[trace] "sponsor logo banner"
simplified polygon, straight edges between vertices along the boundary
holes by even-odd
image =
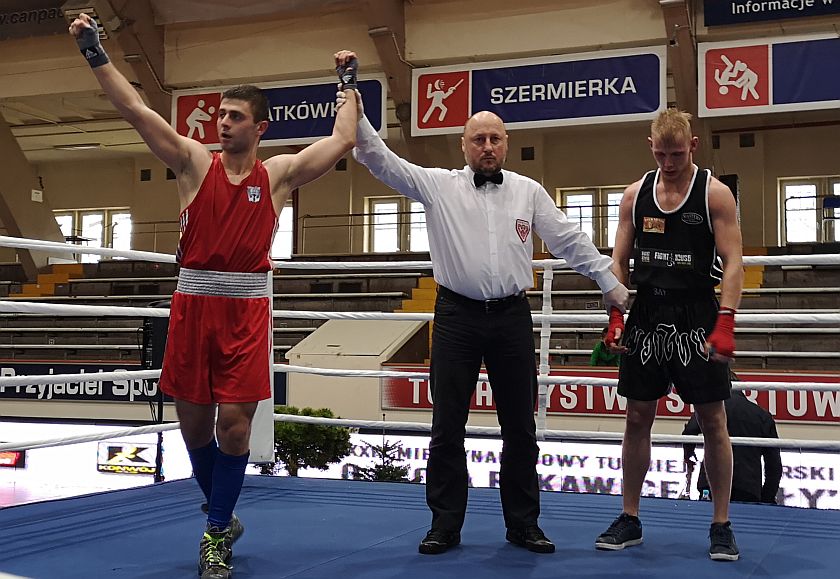
[[[806,37],[774,39],[746,42],[702,43],[699,47],[699,115],[705,117],[790,111],[840,108],[840,38]]]
[[[269,127],[260,142],[261,146],[309,144],[331,134],[335,119],[336,79],[321,79],[313,82],[279,83],[261,83],[255,85],[262,89],[269,101]],[[216,124],[222,94],[228,87],[217,87],[209,89],[174,91],[172,115],[172,124],[179,134],[198,141],[215,150],[220,148]],[[387,131],[385,125],[386,87],[384,74],[358,82],[365,106],[365,114],[375,129],[384,137]]]
[[[665,49],[660,47],[506,61],[472,65],[414,69],[412,83],[412,136],[460,133],[465,122],[475,112],[489,110],[499,115],[510,129],[518,129],[640,120],[649,120],[665,106]]]
[[[767,410],[780,422],[799,422],[830,423],[840,421],[840,392],[817,392],[795,390],[796,382],[813,382],[840,383],[840,374],[790,373],[777,374],[760,372],[738,371],[740,381],[765,382],[791,382],[791,390],[766,392],[746,391],[745,396]],[[550,375],[581,376],[580,384],[548,385],[547,414],[595,416],[623,416],[626,408],[626,398],[618,395],[616,387],[593,386],[586,383],[586,377],[617,378],[617,369],[565,369],[552,371]],[[428,410],[432,408],[432,399],[429,381],[424,378],[381,378],[381,401],[383,409],[416,410]],[[687,420],[693,412],[693,408],[682,401],[677,394],[673,392],[659,400],[656,416]],[[471,400],[470,411],[495,411],[492,390],[488,381],[479,381]],[[427,366],[389,366],[384,369],[400,371],[429,371]]]
[[[840,0],[704,0],[704,22],[706,26],[728,25],[771,20],[840,14]]]
[[[97,460],[97,470],[101,472],[136,475],[141,474],[154,474],[157,448],[153,445],[124,442],[107,441],[98,443]]]
[[[75,374],[85,374],[88,378],[76,382],[52,384],[9,386],[0,385],[0,400],[7,399],[42,401],[55,400],[89,402],[93,401],[124,402],[132,403],[155,401],[158,395],[158,380],[146,380],[132,379],[109,381],[96,381],[96,374],[102,372],[138,371],[146,369],[139,365],[79,364],[17,363],[6,362],[0,368],[0,376],[5,377],[32,375]],[[286,396],[286,372],[274,372],[275,404],[285,404]],[[166,402],[172,399],[165,395]]]
[[[621,444],[548,441],[539,441],[539,453],[537,459],[537,473],[540,490],[578,493],[623,494]],[[840,509],[840,457],[831,453],[781,451],[783,469],[777,504],[806,508]],[[642,486],[642,495],[648,497],[699,499],[696,483],[700,468],[687,473],[682,446],[652,446],[651,461]],[[502,440],[466,438],[465,454],[469,486],[499,488]],[[352,479],[359,468],[373,468],[381,462],[374,449],[384,443],[381,434],[351,434],[351,455],[324,470],[309,468],[299,471],[301,477]],[[425,483],[430,440],[427,436],[387,435],[386,442],[400,447],[394,452],[395,465],[408,467],[407,478],[412,482]],[[702,448],[697,447],[698,463],[703,459]]]

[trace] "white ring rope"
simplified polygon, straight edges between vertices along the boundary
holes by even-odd
[[[40,240],[32,240],[23,238],[0,236],[0,247],[9,247],[34,250],[39,250],[51,253],[91,254],[109,257],[118,257],[155,262],[176,263],[175,255],[153,252],[129,250],[119,250],[102,247],[89,247],[59,242]]]
[[[176,423],[158,424],[146,426],[126,428],[93,434],[75,436],[52,439],[46,439],[31,441],[4,443],[0,443],[0,451],[14,450],[15,451],[21,451],[40,448],[44,448],[105,440],[121,437],[138,435],[161,432],[179,429],[180,425],[177,421]]]
[[[169,310],[164,308],[148,308],[109,306],[46,304],[33,301],[21,301],[0,299],[0,313],[14,313],[48,315],[61,315],[87,317],[106,316],[145,317],[165,317],[169,315]],[[336,319],[426,321],[433,320],[433,313],[417,312],[413,313],[367,312],[333,312],[290,310],[273,310],[273,317],[287,319]],[[772,324],[795,323],[840,324],[840,313],[804,313],[752,314],[748,310],[736,313],[736,320],[740,323],[768,323]],[[604,324],[608,321],[607,313],[587,314],[552,314],[548,316],[532,312],[533,321],[538,323],[546,320],[555,323]]]
[[[433,313],[412,313],[358,312],[329,312],[290,310],[275,310],[273,314],[275,318],[296,319],[360,319],[377,320],[388,319],[408,321],[427,321],[433,319]],[[741,323],[807,323],[840,324],[840,313],[806,313],[752,314],[747,311],[743,311],[736,314],[736,320]],[[604,324],[608,322],[608,317],[607,313],[581,314],[552,314],[547,316],[532,312],[533,322],[541,322],[545,320],[555,323]],[[2,302],[0,302],[0,311],[2,311]]]
[[[112,257],[119,257],[156,262],[175,263],[175,256],[171,254],[130,250],[117,250],[110,248],[81,246],[53,241],[30,239],[6,236],[0,236],[0,247],[11,247],[49,252],[80,254],[91,254]],[[433,266],[430,261],[390,262],[298,262],[282,261],[274,261],[274,267],[284,269],[403,269],[419,268],[428,269]],[[840,265],[840,254],[810,254],[806,255],[761,256],[743,256],[744,265]],[[559,269],[567,268],[565,260],[533,260],[535,267]]]
[[[180,425],[175,422],[171,423],[120,429],[94,434],[30,441],[0,443],[0,451],[16,450],[20,451],[104,440],[121,437],[161,432],[178,429]],[[431,424],[422,423],[336,419],[295,415],[273,414],[274,421],[306,424],[382,430],[387,429],[417,432],[431,432]],[[737,437],[731,437],[732,445],[765,447],[795,450],[819,450],[835,452],[840,451],[840,441],[830,441]],[[622,441],[624,433],[608,432],[544,430],[546,439],[594,441]],[[653,443],[674,445],[689,444],[703,444],[703,436],[692,436],[657,434],[652,434],[651,439]],[[498,427],[468,426],[465,434],[483,436],[500,436],[502,430]]]
[[[170,313],[169,308],[149,308],[114,306],[76,305],[58,304],[48,304],[35,302],[4,300],[0,301],[0,312],[5,313],[72,316],[79,317],[102,317],[106,316],[125,317],[168,317]]]

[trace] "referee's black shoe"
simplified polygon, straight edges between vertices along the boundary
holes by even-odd
[[[555,552],[555,545],[547,538],[542,530],[536,524],[522,528],[507,528],[506,540],[514,544],[525,548],[533,552],[542,553],[551,553]]]
[[[432,528],[425,537],[419,544],[419,552],[423,554],[439,554],[443,553],[449,549],[460,544],[460,532],[450,532]]]

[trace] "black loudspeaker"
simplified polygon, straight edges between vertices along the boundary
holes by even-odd
[[[739,200],[739,180],[737,174],[727,174],[721,175],[718,178],[722,183],[729,187],[734,196],[737,204]]]
[[[141,358],[141,363],[144,369],[161,369],[162,365],[167,338],[169,317],[148,317],[143,319],[143,328]],[[156,302],[149,304],[149,307],[169,307],[169,300],[161,302]]]

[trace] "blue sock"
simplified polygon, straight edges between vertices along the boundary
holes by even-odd
[[[206,446],[188,450],[189,457],[192,465],[194,475],[209,504],[212,491],[214,466],[219,453],[216,440],[212,439]]]
[[[238,499],[243,484],[245,472],[249,457],[249,453],[239,456],[228,455],[219,450],[213,471],[212,490],[208,520],[208,524],[222,529],[227,528],[230,523],[235,505]]]

